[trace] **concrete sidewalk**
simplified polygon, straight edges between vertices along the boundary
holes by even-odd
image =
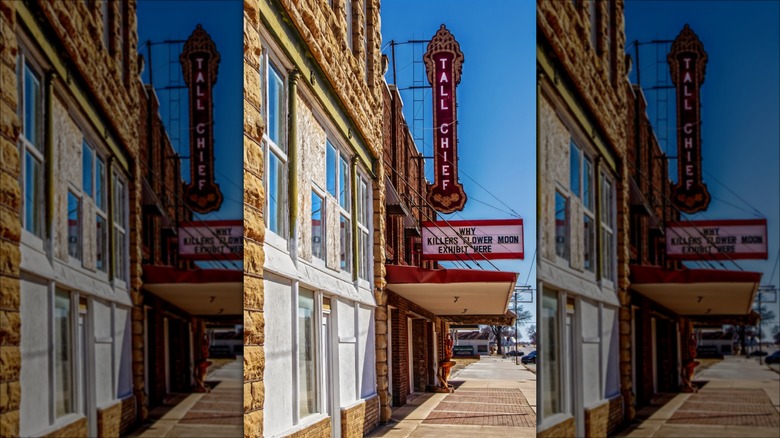
[[[721,362],[696,375],[694,380],[702,387],[694,394],[683,393],[670,396],[670,400],[642,422],[631,426],[616,436],[629,437],[770,437],[777,438],[780,434],[780,376],[763,365],[759,365],[757,359],[728,356]]]
[[[536,376],[522,365],[515,365],[514,360],[483,356],[483,360],[470,365],[451,376],[450,383],[458,387],[453,394],[422,393],[413,395],[404,407],[394,408],[391,421],[371,433],[370,437],[454,437],[473,438],[475,434],[486,437],[511,437],[530,438],[536,436]]]
[[[208,374],[206,380],[214,385],[210,393],[193,393],[188,395],[160,418],[152,423],[143,426],[129,435],[131,437],[228,437],[243,437],[243,356],[238,356],[235,360]]]

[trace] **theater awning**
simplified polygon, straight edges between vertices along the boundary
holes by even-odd
[[[761,280],[761,273],[739,271],[690,269],[676,270],[668,270],[654,266],[631,266],[631,288],[637,292],[680,315],[695,317],[736,316],[749,315]]]
[[[388,289],[434,314],[454,323],[467,324],[511,324],[515,315],[507,311],[509,300],[517,280],[517,273],[508,272],[456,269],[444,269],[430,270],[412,266],[386,265],[386,277]]]
[[[181,270],[174,267],[143,265],[143,289],[148,291],[168,302],[193,315],[200,316],[221,315],[241,315],[243,311],[243,272],[238,270],[212,269]]]

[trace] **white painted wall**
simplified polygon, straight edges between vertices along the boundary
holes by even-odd
[[[115,361],[114,362],[116,379],[114,393],[117,398],[123,398],[132,394],[132,342],[131,329],[130,310],[117,306],[114,312],[115,341],[114,348]]]
[[[349,405],[357,400],[356,363],[355,359],[357,343],[357,337],[355,331],[355,313],[354,302],[349,302],[338,300],[337,304],[339,347],[339,370],[340,404],[342,408]]]
[[[274,279],[267,274],[264,282],[265,290],[264,310],[265,318],[265,369],[264,376],[265,390],[264,431],[265,435],[273,435],[281,432],[293,426],[293,400],[292,396],[293,342],[291,335],[292,313],[292,289],[289,282]]]
[[[33,435],[49,425],[50,408],[49,397],[50,382],[48,365],[49,361],[49,290],[46,285],[23,278],[20,283],[21,300],[20,309],[22,323],[21,328],[21,355],[22,363],[20,379],[21,383],[20,430],[20,436],[28,436]]]
[[[375,372],[376,368],[375,353],[374,318],[373,309],[368,307],[359,306],[359,352],[359,369],[362,373],[360,394],[363,399],[376,394],[376,383]]]
[[[582,338],[581,346],[582,350],[582,390],[584,406],[589,406],[601,400],[600,382],[600,337],[599,310],[597,306],[587,301],[581,300],[579,303],[579,307]]]
[[[96,402],[98,407],[105,406],[114,400],[113,384],[112,379],[112,339],[111,308],[103,302],[94,300],[91,310],[94,315],[94,336],[88,336],[88,340],[94,340],[95,346],[94,345],[95,358],[94,363]]]

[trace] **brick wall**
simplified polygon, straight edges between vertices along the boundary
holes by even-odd
[[[624,420],[624,412],[623,408],[624,404],[623,397],[619,396],[613,398],[609,400],[609,410],[607,424],[607,434],[612,434],[619,426],[623,424]]]
[[[318,422],[307,427],[292,433],[293,434],[288,435],[289,438],[330,438],[331,436],[332,422],[330,417],[326,417]],[[246,423],[245,426],[245,438],[246,436]],[[249,435],[252,436],[262,436],[260,435]]]
[[[352,438],[363,437],[376,427],[379,423],[379,397],[375,396],[348,408],[342,408],[341,413],[341,436],[344,438]]]
[[[67,425],[49,433],[49,434],[42,436],[45,438],[65,438],[88,437],[88,425],[86,417],[82,417]]]
[[[16,114],[17,108],[16,60],[18,50],[16,38],[16,3],[4,1],[0,3],[0,428],[4,435],[15,436],[19,435],[19,409],[21,398],[21,386],[19,379],[21,364],[20,342],[21,336],[19,264],[20,260],[19,242],[21,234],[21,222],[20,215],[21,195],[19,183],[20,165],[19,153],[16,143],[21,128]]]
[[[430,322],[423,319],[416,319],[412,321],[413,357],[413,374],[414,378],[413,387],[415,392],[425,392],[429,383],[429,378],[431,373],[432,361],[432,354]]]
[[[574,418],[570,417],[542,431],[537,431],[536,438],[566,438],[575,436],[575,425]]]
[[[264,348],[264,318],[263,314],[264,298],[263,271],[264,252],[263,247],[265,228],[263,213],[265,198],[262,182],[264,164],[261,144],[265,123],[261,116],[261,97],[259,93],[261,85],[259,66],[262,48],[259,36],[260,21],[258,0],[244,0],[244,179],[244,355],[244,388],[243,392],[244,432],[245,437],[263,436],[263,411],[265,391],[263,377],[265,363]],[[328,418],[328,430],[330,430],[330,422]]]
[[[114,404],[101,409],[100,407],[97,411],[97,431],[99,437],[116,437],[120,434],[122,411],[122,402],[118,402]]]
[[[124,434],[130,430],[136,424],[137,414],[136,405],[136,401],[134,396],[130,396],[121,400],[121,407],[120,426],[119,428],[120,434]]]
[[[392,365],[391,369],[393,386],[391,391],[394,406],[401,406],[406,404],[406,399],[410,386],[408,368],[409,370],[408,353],[408,321],[405,311],[393,309],[391,320],[392,330]],[[392,293],[387,294],[391,296],[396,296]]]
[[[609,402],[605,402],[597,406],[584,410],[585,436],[588,437],[607,437],[609,410]]]

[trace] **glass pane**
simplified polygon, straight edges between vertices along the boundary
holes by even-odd
[[[301,288],[298,299],[298,369],[299,391],[299,416],[303,418],[316,412],[317,389],[316,372],[315,328],[314,307],[314,292]]]
[[[268,122],[268,135],[277,147],[281,148],[286,153],[287,150],[283,140],[284,124],[284,98],[285,96],[283,78],[274,65],[270,65],[269,72],[268,111],[269,109]]]
[[[322,259],[324,258],[323,251],[323,229],[324,225],[323,216],[323,210],[324,204],[322,198],[312,191],[312,213],[311,217],[312,235],[312,256]]]
[[[81,200],[69,190],[68,195],[68,210],[67,214],[68,226],[68,251],[69,255],[80,260],[81,260],[81,231],[80,210]]]
[[[338,169],[336,166],[337,153],[333,145],[329,142],[327,142],[326,155],[326,177],[327,191],[335,197],[337,196],[336,187],[336,182]]]
[[[595,253],[594,249],[595,239],[595,231],[593,218],[585,214],[583,218],[584,228],[584,269],[591,272],[595,272]]]
[[[569,260],[568,248],[567,233],[568,227],[567,218],[568,200],[556,190],[555,201],[555,231],[556,253],[558,256]]]
[[[369,196],[367,184],[361,177],[360,182],[360,201],[359,222],[367,227],[368,225],[368,208]]]
[[[24,92],[25,92],[24,101],[24,135],[27,140],[40,151],[43,151],[41,133],[41,91],[40,82],[38,78],[28,65],[25,65]]]
[[[548,417],[553,414],[561,412],[561,389],[559,375],[559,346],[558,317],[558,302],[556,293],[545,290],[542,297],[542,308],[540,336],[540,342],[544,349],[540,362],[542,369],[542,390],[545,396],[543,403],[543,416]]]
[[[351,272],[351,249],[352,247],[350,221],[343,214],[340,218],[340,251],[341,270]]]
[[[95,196],[96,205],[100,210],[105,210],[106,206],[105,199],[106,195],[105,190],[105,179],[106,175],[105,166],[103,160],[99,157],[97,157],[96,162]]]
[[[96,268],[100,271],[107,272],[108,268],[108,252],[107,248],[108,244],[108,231],[106,221],[106,219],[100,215],[96,215]]]
[[[125,213],[124,209],[125,205],[124,198],[124,185],[122,181],[114,174],[114,197],[113,201],[114,209],[114,215],[113,219],[116,224],[124,228],[124,223]]]
[[[351,200],[349,188],[350,174],[349,168],[347,162],[342,155],[340,158],[340,166],[339,193],[339,200],[341,207],[347,211],[350,211],[350,200]]]
[[[43,197],[43,164],[38,160],[29,152],[25,152],[25,170],[24,193],[24,217],[26,230],[41,238],[44,237],[43,228],[43,214],[44,210]]]
[[[570,189],[573,195],[579,197],[580,195],[580,151],[576,144],[572,141],[570,144]]]
[[[57,290],[55,294],[54,329],[54,341],[55,401],[56,417],[60,417],[73,411],[72,394],[73,390],[72,371],[74,364],[72,350],[70,300],[68,292]]]
[[[593,172],[591,160],[586,157],[583,163],[584,164],[583,173],[583,202],[585,207],[589,210],[593,210]]]
[[[91,197],[93,194],[92,187],[93,189],[93,149],[85,142],[83,142],[82,151],[82,190],[86,195]]]
[[[283,232],[283,226],[286,222],[284,216],[284,201],[286,182],[283,163],[272,151],[269,155],[269,174],[267,179],[268,183],[268,229],[281,236]]]
[[[125,233],[115,229],[114,238],[114,251],[113,255],[114,259],[114,276],[119,279],[126,280],[125,269],[127,254],[125,241],[126,243]]]
[[[369,273],[370,254],[369,241],[368,234],[361,230],[359,233],[359,247],[360,251],[359,260],[359,277],[368,281]]]

